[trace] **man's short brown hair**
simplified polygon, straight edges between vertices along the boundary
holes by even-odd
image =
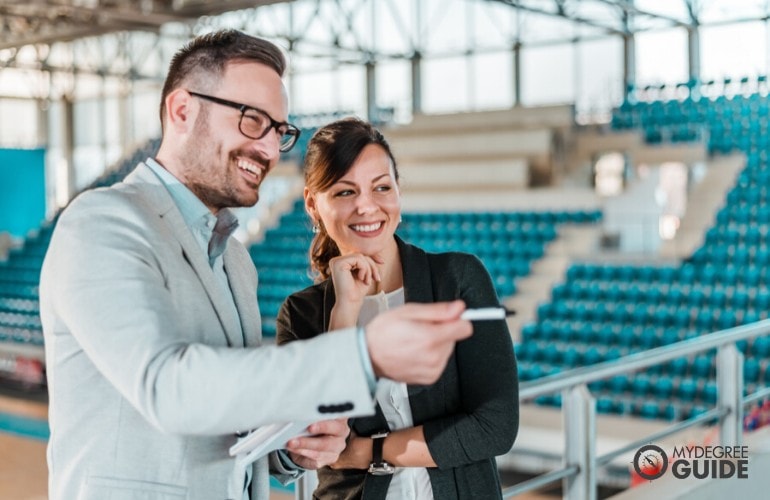
[[[266,40],[252,36],[236,30],[221,30],[196,37],[179,50],[172,58],[161,96],[160,111],[161,126],[164,127],[165,100],[169,93],[183,85],[193,84],[198,91],[204,91],[214,81],[223,75],[226,65],[234,61],[240,61],[261,63],[273,69],[282,77],[286,67],[286,60],[281,50],[274,44]]]

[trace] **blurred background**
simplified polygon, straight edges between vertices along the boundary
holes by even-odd
[[[303,151],[316,126],[353,114],[377,123],[391,143],[401,171],[405,215],[398,234],[430,251],[461,250],[477,254],[489,270],[502,301],[519,312],[509,320],[522,380],[522,424],[514,449],[498,459],[506,497],[536,498],[675,497],[764,497],[767,438],[770,331],[768,165],[770,2],[759,0],[303,0],[288,1],[114,0],[0,1],[0,499],[46,498],[47,393],[37,290],[41,263],[59,212],[78,192],[117,182],[159,147],[159,94],[171,55],[193,36],[220,28],[234,28],[272,40],[285,50],[291,65],[285,80],[290,96],[291,121],[303,129],[300,141],[263,184],[259,205],[238,211],[241,224],[237,237],[246,243],[260,274],[259,300],[266,342],[272,342],[278,308],[287,295],[311,283],[306,254],[311,233],[301,200]],[[753,452],[749,480],[642,480],[632,466],[637,448],[651,441],[663,446],[748,444]],[[306,498],[308,483],[287,489],[274,484],[274,498]]]

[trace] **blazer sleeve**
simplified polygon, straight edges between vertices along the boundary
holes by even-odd
[[[459,380],[460,412],[423,423],[426,442],[433,458],[440,469],[455,467],[504,454],[512,447],[518,430],[519,414],[517,368],[510,334],[505,321],[480,321],[474,323],[474,333],[470,338],[458,343],[455,350],[455,359]],[[458,260],[445,266],[450,273],[457,273],[458,296],[465,301],[468,307],[488,307],[499,303],[490,277],[480,260],[474,256],[466,254],[451,254]]]
[[[166,284],[169,274],[185,263],[183,254],[160,254],[159,246],[172,247],[170,237],[158,228],[158,215],[139,208],[134,200],[99,191],[86,193],[73,202],[58,221],[43,267],[41,282],[41,315],[51,353],[59,346],[73,344],[71,357],[86,357],[108,382],[150,423],[163,431],[180,434],[223,435],[276,422],[329,419],[344,416],[328,409],[348,402],[357,414],[375,411],[364,370],[356,356],[358,346],[355,328],[284,347],[228,348],[194,340],[192,333],[181,327],[183,314],[198,314],[195,304],[176,304]],[[68,367],[55,362],[53,376]],[[68,353],[57,354],[60,360]]]

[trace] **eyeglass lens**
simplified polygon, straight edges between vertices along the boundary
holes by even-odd
[[[249,109],[244,112],[242,117],[240,126],[242,134],[255,139],[263,138],[269,131],[269,129],[272,125],[270,118],[266,114],[262,113],[258,110]],[[277,133],[279,137],[280,148],[283,149],[291,145],[295,139],[294,134],[289,134],[286,126],[282,126],[277,128]]]

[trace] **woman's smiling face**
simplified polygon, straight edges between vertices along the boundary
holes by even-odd
[[[315,220],[320,220],[329,235],[339,247],[341,254],[359,253],[370,256],[382,253],[388,245],[394,245],[393,235],[399,223],[401,212],[400,194],[393,166],[387,152],[378,144],[369,144],[363,148],[351,167],[345,175],[323,192],[309,194],[306,198],[307,208]]]

